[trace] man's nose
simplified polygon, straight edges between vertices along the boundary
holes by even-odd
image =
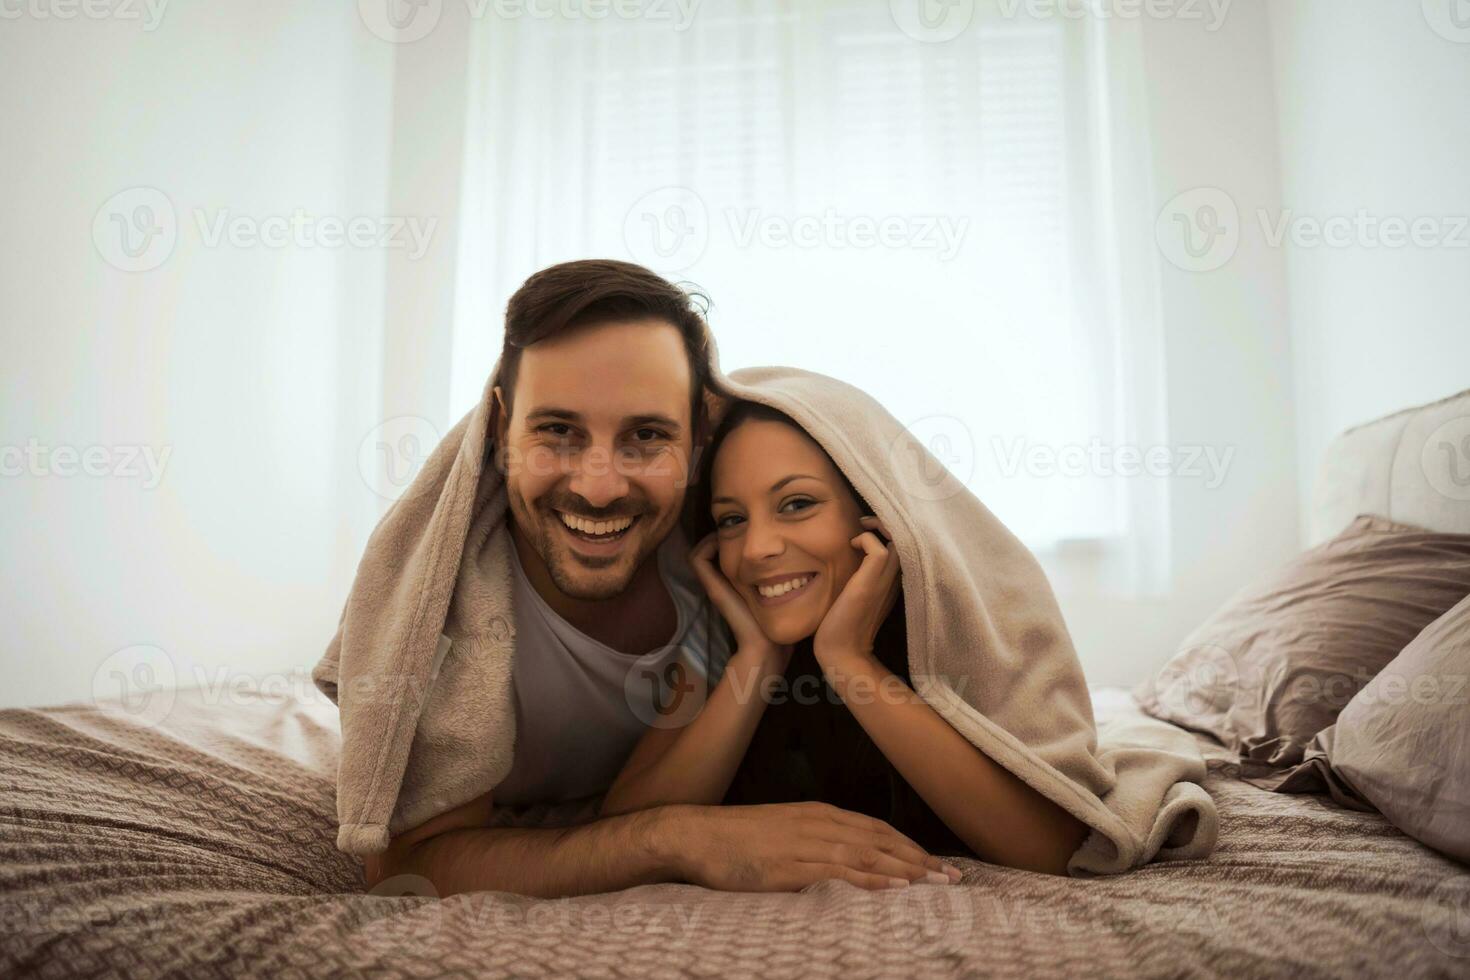
[[[629,481],[618,465],[615,454],[609,447],[593,446],[580,454],[575,464],[569,485],[569,489],[587,501],[591,507],[602,508],[628,495]]]

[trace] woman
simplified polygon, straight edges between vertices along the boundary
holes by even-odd
[[[936,713],[911,687],[898,555],[887,531],[830,457],[790,416],[765,405],[743,400],[730,407],[709,445],[700,479],[691,561],[706,591],[732,629],[737,649],[697,717],[680,728],[649,728],[604,799],[605,815],[670,803],[745,804],[818,800],[885,820],[933,854],[973,854],[990,863],[1060,874],[1089,832],[1086,825],[990,759]]]

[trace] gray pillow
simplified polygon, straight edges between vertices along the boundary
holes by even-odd
[[[1240,592],[1185,639],[1178,653],[1155,675],[1132,689],[1144,712],[1189,729],[1206,732],[1240,755],[1243,775],[1263,776],[1299,764],[1312,737],[1332,724],[1346,704],[1428,625],[1470,593],[1470,536],[1434,532],[1363,514],[1332,540],[1308,550]]]
[[[1267,779],[1249,779],[1256,785],[1285,792],[1330,792],[1334,799],[1356,809],[1377,809],[1400,829],[1424,843],[1462,861],[1470,862],[1470,600],[1469,596],[1429,626],[1346,705],[1335,724],[1318,734],[1306,749],[1303,764]]]

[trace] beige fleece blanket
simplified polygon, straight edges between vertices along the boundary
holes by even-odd
[[[733,396],[768,404],[789,414],[825,449],[890,531],[900,557],[912,679],[919,694],[973,745],[1093,828],[1067,865],[1073,876],[1118,873],[1158,858],[1201,858],[1212,852],[1219,831],[1215,804],[1202,787],[1206,765],[1192,737],[1176,727],[1136,714],[1096,727],[1082,668],[1048,582],[1031,553],[891,415],[865,392],[828,377],[794,368],[763,367],[716,375]],[[312,677],[340,707],[343,738],[338,777],[339,848],[354,854],[378,853],[396,835],[491,789],[510,769],[516,735],[510,683],[515,638],[503,478],[485,459],[497,364],[477,406],[449,432],[370,537],[336,634]]]

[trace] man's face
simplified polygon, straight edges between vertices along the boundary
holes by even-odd
[[[621,594],[645,559],[652,554],[677,523],[687,486],[693,442],[690,412],[690,371],[678,328],[658,319],[581,326],[526,348],[521,355],[510,414],[505,413],[502,391],[497,442],[502,449],[510,511],[521,532],[532,543],[558,590],[575,599],[602,600]]]

